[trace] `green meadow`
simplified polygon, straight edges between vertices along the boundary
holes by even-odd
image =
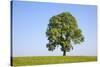
[[[68,63],[73,63],[80,62],[84,62],[97,61],[97,57],[95,56],[31,56],[29,57],[13,57],[12,60],[12,65],[15,66],[20,66],[33,65],[37,65],[50,64],[55,64]]]

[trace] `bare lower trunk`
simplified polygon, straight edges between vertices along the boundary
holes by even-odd
[[[66,56],[66,51],[64,49],[63,54],[63,56]]]

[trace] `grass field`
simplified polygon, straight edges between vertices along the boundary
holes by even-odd
[[[95,56],[34,56],[30,57],[14,57],[12,58],[12,62],[13,66],[19,66],[32,65],[36,65],[47,64],[51,64],[64,63],[72,63],[79,62],[83,62],[96,61],[97,59],[97,57]]]

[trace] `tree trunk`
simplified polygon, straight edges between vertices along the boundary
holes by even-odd
[[[63,56],[66,56],[66,51],[64,49],[63,54]]]

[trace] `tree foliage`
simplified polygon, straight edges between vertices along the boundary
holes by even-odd
[[[53,51],[57,46],[61,46],[61,51],[63,51],[63,54],[65,57],[66,53],[67,52],[68,52],[72,49],[73,49],[72,43],[77,44],[79,44],[84,41],[84,35],[83,37],[81,29],[78,28],[77,22],[74,16],[72,16],[72,14],[68,12],[64,12],[62,13],[61,13],[57,15],[53,16],[50,18],[46,34],[48,38],[49,42],[46,46],[47,47],[49,51]]]

